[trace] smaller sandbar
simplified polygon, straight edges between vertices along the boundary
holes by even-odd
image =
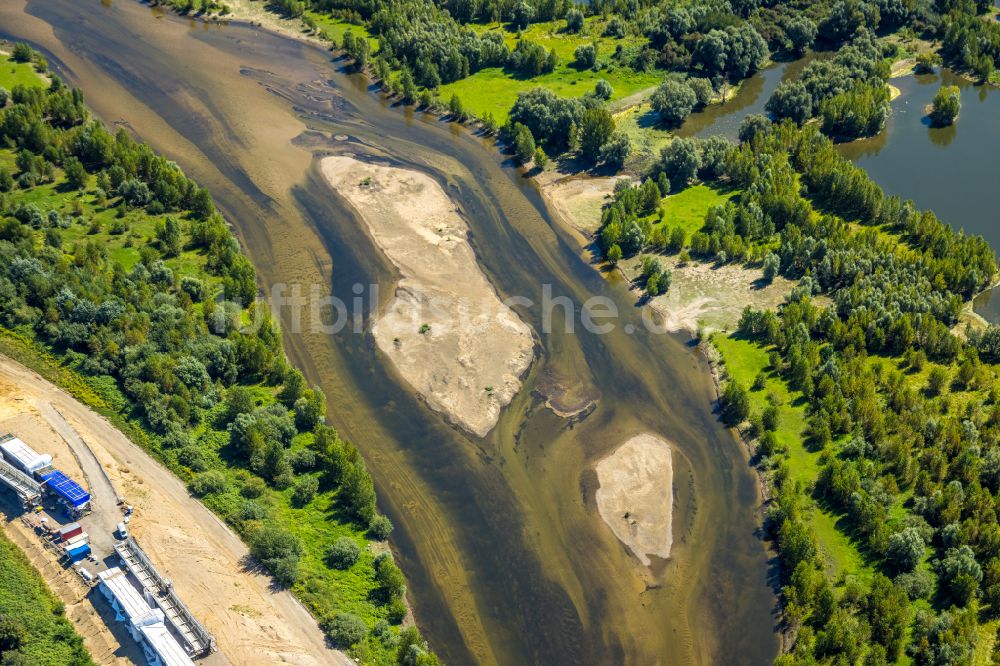
[[[628,547],[646,567],[651,563],[649,555],[669,559],[672,545],[673,473],[671,446],[666,441],[652,434],[644,433],[631,438],[597,464],[596,469],[599,485],[595,499],[601,517],[620,541]]]
[[[534,341],[530,328],[503,302],[479,266],[468,237],[469,227],[440,185],[429,176],[418,171],[369,163],[345,155],[323,158],[321,168],[330,185],[349,202],[367,226],[375,242],[401,274],[393,298],[374,318],[372,332],[378,348],[388,357],[405,380],[435,409],[463,428],[482,438],[496,425],[501,410],[521,388],[521,378],[534,358]]]

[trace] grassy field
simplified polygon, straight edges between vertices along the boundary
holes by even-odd
[[[9,55],[0,55],[0,87],[6,88],[9,92],[15,85],[21,84],[26,85],[42,85],[44,82],[35,71],[33,66],[29,63],[18,63],[13,61]]]
[[[46,586],[44,582],[18,547],[0,532],[0,623],[5,643],[8,639],[9,623],[19,628],[16,643],[20,646],[15,649],[1,650],[4,664],[29,664],[33,666],[92,666],[92,661],[84,646],[82,640],[66,617],[64,607]]]
[[[579,97],[593,90],[598,80],[604,79],[610,83],[614,89],[613,100],[629,96],[658,84],[662,76],[656,73],[638,73],[622,68],[611,71],[579,70],[562,62],[554,72],[529,79],[514,78],[500,68],[490,68],[482,70],[462,80],[443,85],[439,89],[439,98],[446,104],[456,93],[467,110],[481,117],[490,112],[499,124],[504,122],[519,93],[538,87],[544,87],[563,97]]]
[[[765,373],[766,381],[764,389],[750,392],[752,414],[759,414],[772,402],[778,406],[778,425],[775,435],[780,448],[784,449],[790,478],[807,488],[819,476],[821,452],[807,450],[803,435],[806,425],[806,407],[801,395],[795,394],[770,366],[767,349],[752,342],[729,335],[715,334],[711,341],[722,356],[728,373],[732,379],[749,388],[759,373]],[[812,506],[809,511],[807,523],[812,528],[830,572],[836,577],[843,572],[870,576],[873,571],[856,545],[837,525],[838,517],[817,506]]]
[[[439,96],[445,104],[454,94],[458,95],[466,109],[479,116],[492,113],[497,122],[502,124],[519,93],[541,86],[550,89],[560,96],[578,97],[592,90],[599,79],[607,80],[615,91],[611,100],[618,100],[657,85],[662,79],[662,74],[657,72],[638,73],[608,62],[608,58],[619,48],[635,47],[642,41],[635,37],[613,38],[602,36],[607,21],[593,16],[586,21],[584,30],[577,34],[563,32],[565,21],[557,21],[533,24],[521,34],[523,38],[555,51],[559,58],[559,64],[552,73],[528,79],[513,77],[500,68],[484,69],[462,80],[443,85],[439,88]],[[599,71],[577,69],[574,65],[574,52],[579,45],[598,43],[598,61],[608,65]],[[517,34],[498,24],[472,26],[479,32],[502,31],[506,44],[512,49],[517,45]]]
[[[615,118],[617,129],[628,135],[632,145],[632,153],[629,160],[645,164],[658,159],[661,151],[673,139],[673,132],[662,125],[657,113],[653,111],[649,103],[641,103],[616,113]]]
[[[704,225],[706,214],[711,208],[723,204],[740,193],[737,189],[724,189],[711,185],[699,184],[685,189],[676,194],[669,195],[662,200],[660,208],[662,224],[666,225],[670,230],[678,226],[684,230],[687,237],[701,229]]]

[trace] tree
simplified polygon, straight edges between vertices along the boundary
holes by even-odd
[[[813,99],[805,85],[800,81],[782,82],[776,89],[765,106],[766,110],[776,118],[789,118],[797,124],[801,125],[812,116]]]
[[[671,184],[679,190],[685,188],[697,174],[701,164],[701,158],[696,141],[688,138],[676,138],[661,150],[660,168],[667,176]]]
[[[676,126],[681,124],[694,108],[697,101],[696,95],[689,85],[674,78],[666,78],[654,92],[650,99],[653,110],[657,112],[663,122],[669,126]]]
[[[345,536],[337,539],[328,548],[326,554],[326,560],[331,567],[338,569],[347,569],[354,565],[360,557],[361,549],[354,539]]]
[[[7,653],[12,653],[20,649],[27,637],[27,631],[23,624],[6,613],[0,616],[0,655]]]
[[[584,14],[578,9],[569,9],[566,15],[566,32],[573,34],[578,33],[583,29],[584,23]]]
[[[535,149],[535,142],[532,133],[529,128],[520,123],[513,124],[513,145],[515,157],[518,162],[523,164],[531,160],[534,155]]]
[[[402,102],[407,105],[413,104],[417,98],[417,88],[412,75],[408,68],[404,68],[400,78],[400,83],[402,94]]]
[[[326,413],[326,398],[319,386],[305,390],[302,395],[294,404],[296,426],[300,431],[305,432],[313,430],[317,424],[322,423]]]
[[[597,99],[608,100],[613,96],[614,92],[613,87],[605,79],[599,79],[595,85],[594,95]]]
[[[741,143],[751,143],[756,136],[771,129],[771,122],[764,114],[750,114],[744,118],[740,125],[738,133],[738,138]]]
[[[86,187],[89,177],[88,173],[82,163],[75,156],[70,156],[63,162],[63,167],[69,186],[74,189],[81,190]]]
[[[249,414],[255,409],[256,405],[254,395],[248,388],[236,385],[229,389],[226,401],[226,420],[232,422],[239,414]]]
[[[375,493],[372,479],[361,461],[346,464],[341,476],[341,488],[338,496],[356,516],[367,524],[375,514]]]
[[[631,142],[627,134],[619,131],[615,131],[607,142],[601,147],[598,157],[598,161],[609,167],[619,169],[623,166],[631,151]]]
[[[179,256],[181,252],[181,234],[179,225],[176,219],[172,217],[168,217],[161,223],[157,225],[156,236],[164,256],[170,258]]]
[[[12,53],[12,58],[15,62],[22,63],[27,63],[31,61],[34,55],[34,51],[27,43],[19,42],[14,45]]]
[[[799,15],[791,19],[785,28],[785,33],[787,40],[789,50],[800,56],[804,51],[812,46],[815,40],[817,33],[817,27],[815,23],[805,16]]]
[[[618,244],[612,244],[608,249],[606,257],[610,264],[615,265],[621,260],[622,256],[622,250]]]
[[[959,113],[960,107],[960,89],[956,86],[942,86],[932,99],[931,109],[929,116],[933,125],[938,127],[950,125],[954,122]]]
[[[766,256],[763,262],[763,278],[765,282],[770,283],[772,282],[778,273],[780,266],[780,258],[772,252]]]
[[[909,527],[890,536],[887,557],[897,571],[904,573],[912,571],[923,558],[925,547],[924,541],[918,529],[914,527]]]
[[[695,94],[697,108],[704,108],[709,102],[714,92],[711,82],[707,78],[692,77],[687,79],[686,83]]]
[[[339,647],[348,648],[362,641],[368,632],[367,626],[361,618],[351,613],[345,612],[338,612],[331,618],[323,623],[323,629],[333,643]]]
[[[957,548],[949,548],[937,567],[943,589],[959,607],[967,606],[975,595],[983,575],[981,567],[977,561],[971,548],[965,544]]]
[[[401,598],[405,592],[405,580],[401,571],[394,561],[389,553],[383,553],[375,559],[375,581],[381,590],[386,601],[397,598]]]
[[[462,123],[467,120],[468,116],[460,99],[457,94],[453,94],[449,102],[449,111],[453,120],[457,122]]]
[[[582,118],[580,128],[581,133],[580,138],[581,152],[585,158],[594,161],[598,159],[601,147],[609,140],[615,128],[614,120],[610,112],[604,107],[593,107],[585,111]]]
[[[750,406],[749,396],[746,390],[739,382],[733,380],[727,383],[723,391],[721,402],[721,414],[723,422],[729,426],[736,426],[747,418],[749,414]]]
[[[533,161],[536,167],[543,170],[548,162],[548,157],[544,150],[541,146],[536,146],[533,158]]]
[[[318,479],[314,476],[303,476],[298,481],[295,486],[292,497],[292,502],[294,506],[301,508],[308,504],[315,498],[319,485]]]
[[[928,375],[928,383],[927,387],[928,391],[931,395],[939,395],[946,384],[948,379],[948,374],[946,370],[940,366],[934,366],[930,371]]]

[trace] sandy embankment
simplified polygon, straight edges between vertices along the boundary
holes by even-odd
[[[543,195],[547,202],[574,228],[582,233],[589,235],[595,234],[600,226],[602,207],[612,198],[615,183],[620,177],[575,177],[563,176],[554,172],[543,172],[536,177]]]
[[[433,178],[414,170],[371,164],[344,155],[323,158],[322,170],[332,187],[353,206],[376,242],[401,275],[392,300],[376,315],[372,330],[378,348],[392,361],[403,378],[436,410],[477,436],[485,436],[495,426],[501,410],[521,388],[521,377],[533,359],[533,333],[500,298],[479,267],[468,239],[469,229],[446,194]]]
[[[619,540],[629,548],[644,565],[650,565],[650,555],[666,559],[670,556],[672,542],[673,476],[671,447],[667,442],[651,434],[641,434],[631,438],[597,464],[596,471],[600,487],[596,492],[596,501],[600,515]]]

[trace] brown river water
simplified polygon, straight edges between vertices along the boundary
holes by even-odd
[[[213,26],[163,15],[140,3],[122,0],[6,0],[0,4],[0,36],[32,42],[68,82],[83,89],[89,104],[105,122],[126,128],[172,159],[211,190],[256,265],[263,290],[279,283],[315,286],[352,304],[352,284],[379,283],[384,302],[397,275],[346,204],[326,185],[317,166],[318,156],[344,151],[368,154],[424,171],[441,183],[470,223],[472,244],[486,275],[503,297],[522,296],[541,302],[543,284],[576,307],[595,294],[607,298],[621,313],[611,333],[566,332],[564,310],[555,308],[553,332],[545,332],[541,307],[515,308],[536,333],[539,354],[520,391],[486,439],[475,438],[450,425],[409,390],[364,332],[319,333],[305,323],[298,329],[289,307],[281,311],[287,352],[330,399],[330,422],[362,449],[375,479],[381,507],[397,525],[392,544],[409,583],[417,620],[435,649],[448,664],[767,664],[776,655],[774,569],[759,535],[759,491],[740,445],[715,417],[713,388],[706,364],[685,340],[644,330],[633,294],[593,269],[582,239],[553,217],[532,183],[504,162],[491,143],[459,127],[391,106],[321,49],[244,25]],[[614,537],[595,511],[595,462],[641,430],[659,433],[675,443],[675,534],[672,558],[643,568]],[[570,423],[544,407],[541,393],[562,382],[597,399],[597,408],[584,419]]]

